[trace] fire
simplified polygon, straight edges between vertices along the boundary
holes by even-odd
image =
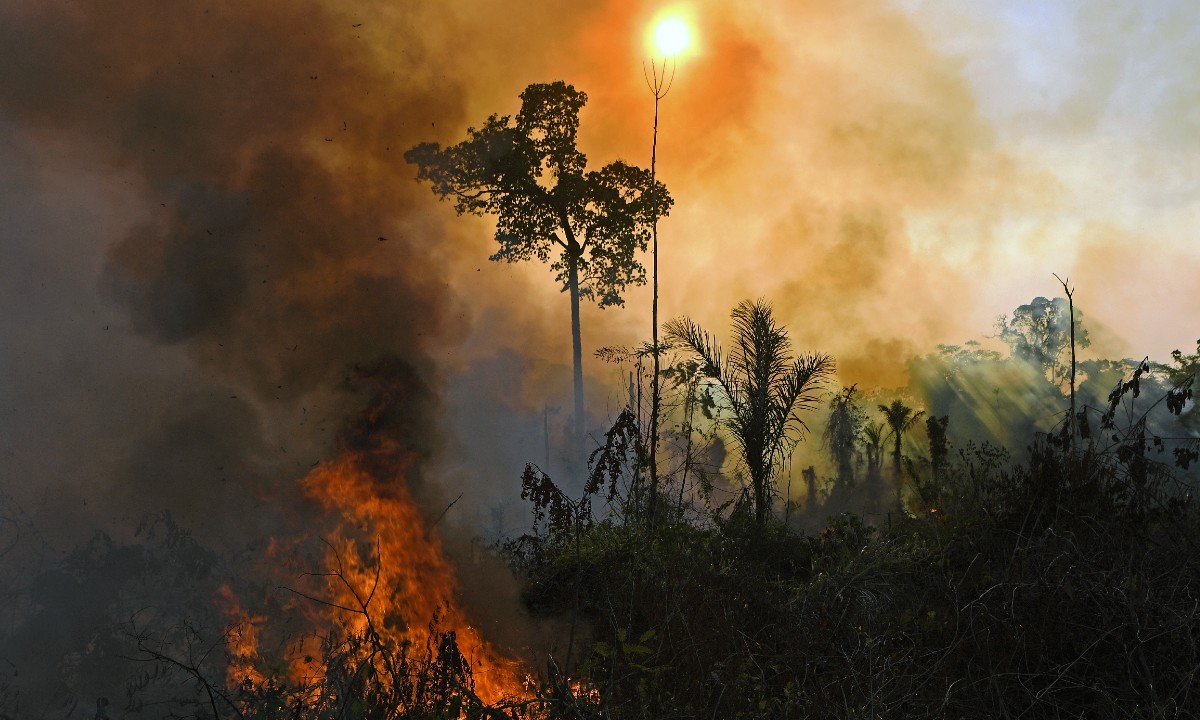
[[[499,654],[471,625],[456,601],[458,585],[454,570],[443,553],[440,539],[426,525],[406,486],[399,482],[388,483],[386,495],[379,492],[379,482],[351,457],[317,467],[304,481],[307,492],[329,509],[339,511],[349,524],[370,529],[377,541],[373,557],[364,557],[353,537],[333,538],[327,561],[331,569],[340,565],[346,581],[331,585],[335,603],[356,609],[365,602],[376,622],[384,622],[380,632],[398,644],[409,643],[415,648],[424,648],[429,641],[429,623],[437,616],[440,631],[454,630],[459,648],[472,665],[477,693],[487,703],[522,692],[520,664]],[[360,631],[365,628],[366,617],[360,614],[350,619]]]
[[[499,654],[469,622],[456,600],[458,585],[454,570],[443,553],[439,537],[427,527],[406,486],[401,482],[389,482],[386,494],[380,492],[380,483],[351,456],[316,468],[305,480],[306,491],[330,510],[338,511],[350,525],[367,529],[376,539],[373,556],[364,557],[353,537],[333,538],[327,562],[331,570],[339,565],[346,581],[331,584],[335,603],[357,609],[365,603],[383,636],[398,645],[409,643],[412,648],[423,648],[431,641],[429,623],[438,617],[440,631],[454,631],[459,649],[472,665],[477,694],[487,703],[522,692],[520,664]],[[349,619],[359,631],[365,629],[366,615],[357,615]]]
[[[242,608],[239,598],[228,584],[222,584],[217,592],[216,604],[230,624],[226,627],[225,642],[230,660],[226,670],[226,682],[231,687],[237,687],[246,683],[259,684],[266,680],[254,664],[259,655],[258,624],[267,619],[263,616],[252,616]]]
[[[426,524],[400,477],[381,482],[373,465],[352,453],[317,467],[303,481],[304,491],[339,521],[340,529],[328,537],[324,571],[315,574],[317,589],[297,592],[290,610],[306,617],[314,633],[294,641],[286,659],[288,680],[314,698],[324,670],[315,658],[321,656],[320,634],[366,637],[374,632],[381,646],[400,650],[422,662],[428,649],[438,650],[440,640],[450,632],[462,657],[470,664],[475,693],[485,704],[526,695],[521,664],[499,653],[470,623],[456,598],[459,587],[453,566],[445,557],[440,539]],[[257,684],[265,678],[254,666],[259,657],[256,625],[268,619],[245,614],[231,589],[224,587],[217,602],[231,623],[225,643],[230,662],[226,679],[232,687],[248,681]]]

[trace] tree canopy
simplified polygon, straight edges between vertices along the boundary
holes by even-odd
[[[655,212],[650,171],[619,160],[586,172],[587,158],[576,146],[580,111],[587,101],[587,94],[561,81],[550,83],[529,85],[521,94],[522,106],[516,117],[491,115],[479,129],[469,127],[467,140],[445,148],[436,143],[422,143],[409,150],[404,158],[418,166],[418,179],[429,182],[434,193],[453,202],[458,214],[491,215],[497,217],[496,239],[500,246],[490,259],[513,262],[535,259],[550,263],[565,291],[569,291],[572,265],[579,272],[578,295],[595,300],[602,307],[622,304],[626,285],[646,283],[646,270],[635,254],[646,249]],[[673,202],[664,184],[654,183],[658,215],[666,216]]]
[[[1064,298],[1049,299],[1038,296],[1030,302],[1015,309],[1011,317],[1000,315],[996,324],[999,338],[1009,345],[1013,357],[1023,360],[1043,371],[1050,382],[1061,387],[1070,373],[1070,361],[1064,361],[1064,354],[1070,354],[1071,323],[1068,299]],[[1075,328],[1075,339],[1078,347],[1088,347],[1090,343],[1089,334],[1081,325],[1082,312],[1076,309],[1073,320]]]

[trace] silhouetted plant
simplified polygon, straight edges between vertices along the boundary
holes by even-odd
[[[851,385],[832,397],[829,404],[830,412],[823,435],[823,447],[829,450],[835,464],[838,482],[844,485],[851,485],[855,482],[854,472],[855,462],[860,454],[859,446],[864,426],[867,422],[866,415],[855,399],[857,385]]]
[[[713,451],[720,448],[714,431],[717,408],[712,388],[695,357],[678,357],[675,345],[660,342],[660,351],[668,356],[661,371],[660,427],[667,425],[670,429],[660,433],[660,439],[672,452],[661,455],[657,502],[668,515],[692,511],[710,511],[715,478],[719,475],[720,461],[713,458]],[[603,347],[595,353],[598,358],[611,363],[631,363],[628,407],[632,426],[638,429],[641,438],[635,471],[630,473],[629,482],[617,511],[628,521],[635,515],[653,523],[652,501],[655,485],[648,470],[653,459],[648,451],[653,429],[645,416],[654,414],[654,402],[648,402],[643,381],[647,379],[642,364],[653,355],[653,346],[647,343],[633,348],[617,346]],[[606,437],[606,445],[611,445],[611,429]],[[619,417],[614,429],[622,424]]]
[[[897,506],[902,508],[902,489],[903,485],[902,466],[902,446],[904,434],[908,432],[924,414],[924,410],[916,411],[897,398],[889,405],[878,404],[879,411],[883,414],[893,442],[893,471]]]
[[[806,354],[794,359],[787,331],[776,323],[770,304],[763,300],[742,302],[732,311],[733,327],[732,348],[727,355],[709,334],[688,318],[674,319],[666,325],[667,337],[689,351],[700,361],[702,370],[718,391],[728,415],[721,420],[739,448],[749,478],[755,520],[762,525],[770,514],[778,468],[787,458],[806,427],[798,412],[815,407],[821,388],[834,369],[833,358],[824,354]]]
[[[867,478],[869,483],[873,486],[877,486],[881,478],[881,472],[883,452],[883,447],[886,437],[884,423],[872,423],[868,421],[863,426],[862,430]]]
[[[949,454],[949,443],[948,436],[949,416],[936,417],[932,415],[926,419],[926,430],[929,443],[930,455],[930,463],[932,479],[935,486],[939,485],[943,478]]]

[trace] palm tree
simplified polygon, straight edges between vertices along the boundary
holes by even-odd
[[[915,411],[898,399],[892,402],[890,406],[881,404],[877,407],[884,415],[886,423],[890,430],[889,434],[894,440],[893,457],[897,499],[898,505],[901,500],[901,477],[902,443],[903,435],[914,426],[918,419],[924,415],[924,411]]]
[[[763,525],[769,516],[777,468],[786,459],[806,428],[798,413],[816,406],[821,388],[834,369],[833,359],[827,354],[806,354],[793,358],[787,331],[775,322],[770,304],[761,300],[743,301],[732,311],[733,347],[727,355],[709,334],[688,318],[675,319],[665,325],[667,336],[700,361],[702,372],[719,391],[731,415],[723,422],[741,452],[750,480],[756,522]]]
[[[877,483],[879,479],[883,448],[883,444],[886,438],[884,432],[885,424],[864,422],[862,433],[866,458],[868,480],[873,483]]]

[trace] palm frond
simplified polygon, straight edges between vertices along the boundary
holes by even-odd
[[[683,317],[668,321],[664,326],[665,335],[668,339],[678,343],[698,357],[702,364],[701,373],[713,378],[720,378],[723,373],[723,365],[721,349],[710,336],[708,332],[703,330],[699,325],[689,318]]]
[[[768,510],[777,466],[787,458],[808,429],[798,413],[814,407],[820,401],[820,390],[833,371],[833,359],[826,354],[806,354],[793,359],[788,332],[776,323],[770,303],[760,300],[740,302],[731,313],[733,333],[730,351],[725,355],[712,336],[687,317],[673,320],[666,324],[666,335],[694,354],[703,363],[702,372],[718,385],[731,412],[723,422],[730,438],[738,447],[755,489],[756,512],[761,519]]]
[[[901,400],[897,399],[889,405],[879,404],[878,408],[885,418],[889,430],[888,437],[893,436],[898,433],[903,434],[913,427],[917,420],[925,414],[924,410],[916,411],[912,408],[904,404]]]

